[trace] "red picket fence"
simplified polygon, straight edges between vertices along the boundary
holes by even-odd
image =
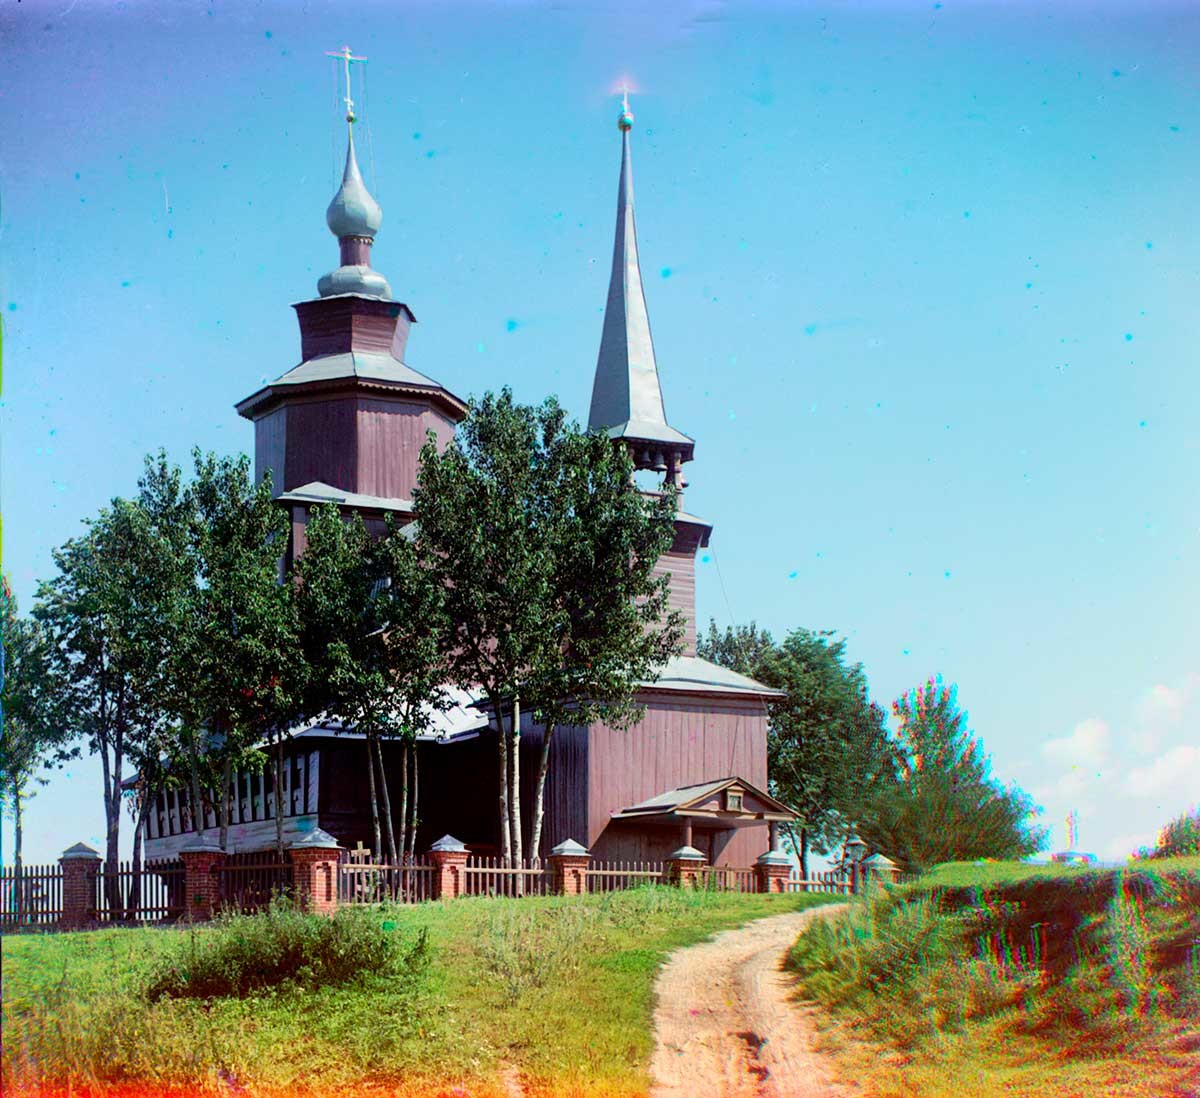
[[[54,927],[62,916],[62,871],[58,865],[25,865],[19,872],[12,866],[0,866],[0,930],[7,931],[28,927]]]
[[[549,868],[527,860],[519,866],[505,865],[498,857],[484,857],[475,855],[469,858],[463,870],[463,896],[528,896],[553,894],[553,874]]]
[[[662,883],[664,879],[665,867],[662,862],[614,862],[592,861],[584,872],[586,891],[590,893],[616,891],[652,884]]]

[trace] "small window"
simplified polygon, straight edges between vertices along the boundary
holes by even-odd
[[[727,791],[726,796],[726,810],[732,812],[743,812],[743,794],[739,791]]]

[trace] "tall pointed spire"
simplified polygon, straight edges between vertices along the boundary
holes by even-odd
[[[694,442],[667,423],[642,282],[635,225],[630,135],[634,119],[625,93],[618,125],[622,135],[622,155],[613,259],[600,349],[591,399],[589,427],[629,443],[636,467],[666,471],[668,481],[675,481],[680,463],[691,459]]]
[[[353,55],[347,45],[339,51],[329,53],[344,63],[346,88],[345,102],[348,139],[345,166],[341,185],[326,211],[326,223],[340,243],[340,267],[319,279],[318,290],[322,297],[351,293],[390,299],[391,291],[386,279],[370,267],[370,250],[382,221],[382,210],[366,187],[357,163],[354,144],[353,127],[356,121],[350,83],[350,64],[366,60]]]

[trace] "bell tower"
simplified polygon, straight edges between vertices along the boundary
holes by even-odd
[[[641,275],[635,222],[630,140],[634,119],[625,93],[617,123],[621,133],[622,149],[613,258],[600,347],[593,386],[588,426],[592,430],[605,433],[616,443],[627,447],[636,470],[651,470],[662,475],[664,485],[677,487],[682,507],[683,464],[693,459],[695,442],[667,422]],[[684,655],[696,655],[695,550],[708,545],[712,526],[680,510],[675,518],[675,542],[660,560],[656,571],[670,576],[670,607],[683,613],[687,621]]]
[[[314,502],[333,501],[378,519],[386,512],[410,515],[420,450],[430,429],[444,446],[466,414],[467,405],[438,382],[405,364],[405,357],[414,314],[408,305],[394,298],[387,279],[371,267],[371,251],[383,220],[381,208],[366,188],[355,155],[354,126],[357,121],[350,92],[351,64],[363,62],[345,47],[334,55],[345,64],[347,146],[343,179],[326,212],[326,222],[339,244],[339,265],[319,280],[317,297],[294,304],[300,328],[301,362],[239,403],[236,411],[254,423],[256,477],[270,473],[277,498],[293,506],[294,524]]]

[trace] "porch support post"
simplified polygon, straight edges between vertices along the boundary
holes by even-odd
[[[464,894],[464,871],[469,855],[467,848],[461,841],[449,835],[445,835],[430,848],[429,858],[438,871],[434,877],[434,899],[444,900],[456,898]]]
[[[693,831],[692,818],[689,816],[683,816],[682,841],[681,846],[684,848],[691,848],[693,844]]]
[[[571,839],[567,839],[553,848],[548,858],[553,874],[553,885],[555,893],[559,895],[586,895],[587,888],[585,872],[591,859],[590,853],[580,844]]]
[[[339,855],[342,848],[334,837],[320,828],[316,828],[287,848],[293,868],[293,883],[297,898],[304,910],[320,914],[332,915],[338,907],[338,877]]]
[[[63,929],[81,929],[92,924],[96,916],[97,873],[102,860],[97,851],[83,843],[78,843],[64,851],[58,860],[62,872],[62,912],[59,925]]]

